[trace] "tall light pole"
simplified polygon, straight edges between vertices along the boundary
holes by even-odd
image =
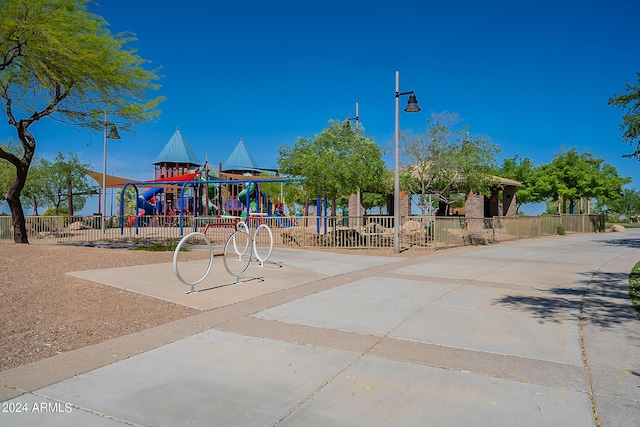
[[[356,129],[358,129],[359,123],[359,105],[357,101],[355,104],[355,117],[350,117],[346,119],[350,121],[352,120],[355,121],[355,125]]]
[[[101,225],[102,233],[105,233],[106,223],[106,192],[107,186],[106,182],[107,170],[107,139],[121,139],[120,135],[118,134],[116,126],[112,124],[109,126],[107,119],[107,114],[105,111],[104,116],[104,134],[103,157],[103,165],[102,188],[102,218]],[[109,134],[107,132],[107,127],[110,126]]]
[[[406,112],[419,112],[421,109],[418,104],[414,91],[400,92],[399,87],[399,71],[396,71],[395,105],[395,153],[394,176],[394,253],[400,253],[400,188],[399,169],[399,138],[400,134],[399,125],[399,97],[405,95],[410,95],[409,98],[408,103],[404,110]]]
[[[361,232],[360,228],[361,216],[362,215],[361,210],[361,204],[362,206],[361,197],[361,192],[359,188],[356,194],[356,199],[355,203],[357,208],[357,212],[355,212],[356,216],[356,229]],[[355,126],[356,132],[358,132],[359,126],[359,105],[357,101],[355,104],[355,117],[351,117],[347,118],[348,121],[355,120]],[[351,215],[353,213],[348,213]]]

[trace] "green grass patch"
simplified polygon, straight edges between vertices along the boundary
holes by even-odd
[[[640,321],[640,261],[634,267],[630,273],[629,280],[629,295],[633,306]]]
[[[177,247],[177,243],[171,242],[163,242],[159,243],[153,243],[148,245],[136,246],[133,250],[140,250],[156,252],[175,251],[176,247]],[[183,247],[180,252],[189,250]]]

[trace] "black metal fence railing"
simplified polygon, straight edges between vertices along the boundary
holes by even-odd
[[[26,221],[28,238],[31,243],[140,242],[177,241],[192,231],[204,232],[214,245],[223,245],[231,234],[237,229],[239,217],[152,216],[104,217],[104,230],[101,215],[88,216],[27,216]],[[502,241],[556,234],[560,226],[568,233],[586,233],[604,231],[604,215],[543,215],[535,216],[480,218],[421,216],[402,216],[399,232],[401,248],[427,248],[495,243]],[[324,247],[373,249],[394,248],[394,218],[390,216],[282,217],[256,216],[244,221],[253,230],[260,224],[266,224],[271,228],[275,247],[320,248]],[[13,230],[10,216],[0,216],[0,240],[13,240]],[[262,233],[260,239],[266,238],[266,234]]]

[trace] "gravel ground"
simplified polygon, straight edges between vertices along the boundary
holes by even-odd
[[[0,242],[0,371],[26,364],[64,352],[101,342],[195,314],[198,310],[66,275],[66,272],[145,264],[172,262],[173,252],[155,252],[63,245],[16,244],[12,242]],[[204,251],[195,251],[181,255],[181,260],[198,259],[209,254]]]

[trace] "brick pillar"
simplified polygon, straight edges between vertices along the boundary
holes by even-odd
[[[485,196],[474,192],[468,192],[465,204],[465,220],[467,232],[478,232],[482,231],[484,222],[483,218],[485,213]]]
[[[408,218],[411,214],[411,201],[409,196],[403,192],[401,192],[400,199],[400,205],[399,209],[400,209],[401,224],[404,224],[408,219]]]
[[[465,204],[465,217],[470,218],[484,218],[484,209],[485,197],[481,194],[469,192],[466,199]]]
[[[356,194],[352,194],[349,198],[348,210],[349,212],[349,228],[353,228],[359,230],[361,226],[362,220],[363,211],[362,209],[362,205],[358,206],[358,199]]]
[[[516,195],[517,187],[513,186],[505,186],[503,190],[503,215],[506,217],[513,217],[517,216]]]

